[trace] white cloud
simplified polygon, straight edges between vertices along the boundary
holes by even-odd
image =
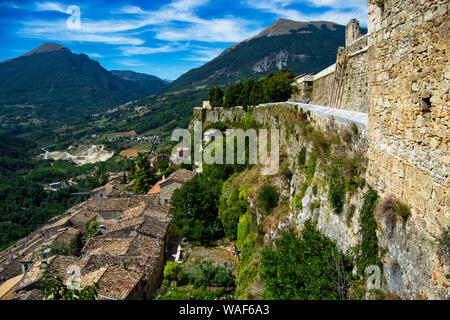
[[[225,18],[223,19],[204,20],[200,22],[183,29],[179,28],[163,28],[157,32],[156,38],[160,40],[173,41],[191,40],[209,42],[239,42],[254,35],[254,31],[247,27],[247,22],[238,18],[233,19]]]
[[[147,55],[159,53],[164,53],[187,50],[188,46],[186,45],[179,46],[167,45],[163,45],[165,46],[157,47],[153,47],[131,46],[121,47],[118,49],[122,51],[122,55],[126,56],[141,55]]]
[[[246,0],[247,5],[251,8],[271,13],[281,18],[285,18],[300,21],[331,21],[345,25],[353,18],[357,18],[363,26],[367,24],[367,0],[354,0],[350,1],[344,0]],[[299,9],[295,9],[291,6],[295,4],[302,4],[323,9],[317,13],[306,13]]]
[[[40,2],[35,3],[35,9],[38,11],[56,11],[66,13],[66,10],[68,6],[66,6],[60,3],[56,2],[52,2],[46,1],[48,2],[44,2],[40,3]]]
[[[138,60],[133,59],[130,59],[126,60],[120,60],[115,62],[126,66],[133,67],[143,66],[146,65],[142,62]]]
[[[87,53],[87,55],[91,58],[103,58],[104,56],[100,54],[96,53]]]
[[[193,51],[195,55],[185,58],[185,60],[191,61],[204,62],[208,62],[212,60],[222,53],[225,49],[198,49]]]
[[[60,41],[93,42],[118,45],[141,45],[145,42],[142,39],[119,34],[105,34],[87,33],[82,30],[70,30],[66,28],[66,20],[60,20],[53,22],[32,20],[34,21],[23,22],[24,26],[25,27],[18,29],[17,34],[24,37],[41,39],[51,41]]]

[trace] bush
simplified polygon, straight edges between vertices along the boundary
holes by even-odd
[[[304,171],[306,178],[306,184],[309,185],[311,184],[312,180],[314,177],[317,164],[317,156],[315,153],[311,153],[308,160],[307,164],[304,167]]]
[[[331,206],[336,214],[341,214],[343,210],[346,192],[345,186],[345,182],[342,171],[341,167],[337,161],[333,161],[330,168],[329,179],[328,177],[329,182],[328,199]]]
[[[219,215],[226,237],[231,240],[236,240],[237,234],[237,228],[239,221],[240,217],[245,214],[249,207],[247,197],[245,196],[245,192],[241,194],[240,190],[236,187],[229,196],[230,197],[226,198],[222,195],[220,199]]]
[[[315,229],[311,221],[307,221],[299,239],[292,229],[283,233],[282,237],[275,241],[275,248],[269,247],[263,248],[261,260],[261,277],[264,282],[264,299],[296,300],[319,300],[328,299],[332,300],[345,298],[350,281],[352,268],[351,260],[340,252],[335,243],[324,236]]]
[[[291,170],[287,167],[284,167],[282,170],[282,174],[289,182],[292,178],[293,174]]]
[[[164,278],[170,280],[177,280],[177,274],[181,271],[182,267],[181,265],[171,261],[167,261],[166,265],[164,269]]]
[[[303,197],[301,193],[300,193],[296,195],[293,200],[293,205],[296,210],[300,212],[303,210],[302,199]]]
[[[313,200],[315,201],[311,202],[310,206],[311,210],[313,210],[317,208],[320,208],[320,200]]]
[[[306,158],[306,148],[304,147],[302,147],[298,155],[298,164],[300,168],[303,168],[304,164],[305,166]]]
[[[397,217],[398,217],[404,221],[408,218],[410,214],[410,210],[408,206],[401,202],[389,196],[381,201],[377,207],[377,216],[385,220],[388,236],[390,236],[396,223]]]
[[[257,248],[258,241],[256,221],[249,211],[244,215],[240,217],[238,228],[236,245],[240,253],[240,260],[237,267],[236,278],[236,299],[248,299],[247,293],[250,286],[258,274],[259,268],[259,264],[255,264],[254,261],[258,252]]]
[[[357,265],[358,273],[362,274],[367,266],[373,265],[377,265],[381,267],[381,262],[379,258],[379,253],[380,249],[378,245],[378,239],[376,234],[377,224],[374,215],[374,211],[377,204],[378,198],[377,192],[373,190],[369,190],[364,197],[364,202],[360,212],[359,220],[360,226],[360,230],[362,238],[359,247],[359,253],[357,257]]]
[[[279,196],[277,189],[273,186],[266,185],[261,188],[261,190],[258,195],[258,204],[259,206],[266,214],[270,212],[273,208],[277,206],[278,202]]]
[[[409,206],[397,200],[394,206],[394,208],[398,216],[399,215],[402,219],[406,220],[411,214]]]

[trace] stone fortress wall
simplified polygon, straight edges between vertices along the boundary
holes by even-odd
[[[388,287],[393,291],[419,294],[427,288],[425,295],[429,297],[448,297],[448,288],[441,286],[449,272],[448,254],[439,254],[440,242],[450,223],[449,176],[450,169],[449,130],[450,115],[449,102],[450,69],[449,58],[449,34],[448,0],[421,1],[417,0],[388,0],[382,1],[368,0],[369,58],[369,83],[368,164],[367,181],[383,196],[390,195],[410,205],[412,213],[405,226],[401,238],[395,245],[386,239],[384,247],[388,249],[386,258],[399,268],[398,281],[388,281]]]
[[[449,253],[444,241],[445,234],[449,232],[450,218],[449,175],[450,171],[449,128],[450,117],[449,102],[450,71],[449,52],[450,21],[448,16],[449,0],[368,0],[368,35],[361,35],[358,22],[353,19],[346,27],[346,48],[339,48],[336,63],[317,74],[302,75],[296,78],[297,93],[293,96],[289,105],[311,111],[311,115],[315,118],[322,105],[341,113],[344,118],[347,113],[367,114],[367,138],[366,142],[368,163],[366,178],[368,185],[380,194],[380,204],[391,197],[410,206],[411,216],[405,221],[399,221],[392,227],[385,218],[377,212],[377,232],[378,242],[383,251],[382,255],[384,286],[390,292],[404,299],[449,299]],[[223,121],[246,113],[237,107],[233,112],[222,110],[211,110],[205,114],[207,122]],[[354,232],[355,238],[343,238],[338,235],[342,224],[332,225],[328,223],[321,230],[340,244],[342,239],[357,241],[358,231]],[[326,110],[330,116],[334,116],[333,111]]]
[[[316,74],[312,74],[302,75],[296,79],[296,85],[298,92],[291,100],[295,101],[347,110],[367,113],[368,97],[367,83],[368,69],[368,50],[367,45],[368,35],[362,35],[360,28],[359,23],[356,19],[352,19],[346,28],[346,47],[340,47],[338,50],[336,63]]]

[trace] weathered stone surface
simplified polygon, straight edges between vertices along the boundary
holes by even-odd
[[[448,265],[438,263],[437,246],[440,237],[449,224],[448,204],[445,203],[448,196],[450,164],[448,158],[449,130],[449,81],[448,76],[449,64],[448,1],[409,1],[399,0],[385,1],[383,10],[371,0],[368,5],[369,19],[369,104],[368,155],[369,161],[367,181],[384,196],[392,195],[411,206],[412,215],[402,229],[399,225],[389,240],[380,234],[380,245],[386,249],[385,262],[387,289],[403,298],[414,299],[419,295],[433,299],[444,299],[449,297],[445,279],[431,281],[431,274],[448,274]],[[388,265],[388,261],[395,262],[395,268]]]

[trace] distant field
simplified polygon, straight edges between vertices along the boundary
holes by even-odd
[[[0,106],[2,108],[10,109],[17,108],[35,108],[35,106],[33,105],[19,104],[16,104],[12,105],[6,105]]]

